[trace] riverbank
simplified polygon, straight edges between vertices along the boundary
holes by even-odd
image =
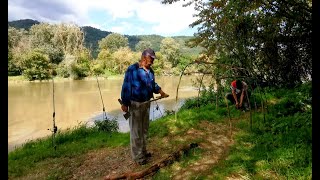
[[[247,112],[239,111],[232,106],[226,107],[223,102],[218,108],[212,103],[203,102],[199,108],[196,101],[190,101],[176,114],[170,114],[150,123],[148,144],[147,148],[153,154],[147,165],[141,166],[135,165],[130,157],[129,133],[114,133],[102,132],[82,127],[75,128],[63,134],[57,134],[55,141],[57,148],[53,150],[51,138],[45,139],[30,143],[8,154],[8,179],[102,179],[107,176],[120,175],[129,172],[139,172],[150,167],[161,160],[171,155],[182,146],[192,143],[200,145],[184,155],[171,164],[148,176],[149,179],[239,179],[311,179],[312,173],[312,135],[311,131],[312,123],[311,115],[312,107],[309,101],[311,95],[311,84],[289,89],[266,92],[268,112],[262,109],[258,95],[256,96],[257,108]]]
[[[50,133],[47,129],[52,127],[52,114],[55,110],[55,119],[58,129],[65,129],[77,126],[79,122],[91,123],[96,119],[102,119],[103,107],[107,116],[111,118],[117,118],[120,126],[120,130],[126,130],[129,122],[125,120],[118,101],[120,95],[123,78],[120,76],[116,77],[114,76],[109,79],[99,80],[99,88],[95,77],[90,80],[68,80],[62,81],[54,80],[54,85],[51,81],[42,83],[36,82],[8,84],[8,151],[17,146],[29,140],[50,135]],[[197,89],[193,88],[192,79],[185,77],[181,80],[178,99],[176,101],[176,88],[180,77],[157,77],[158,84],[170,95],[168,98],[151,103],[150,115],[150,119],[154,119],[163,116],[167,110],[174,110],[180,107],[186,98],[196,97],[198,93]],[[159,96],[155,94],[155,97]],[[26,112],[26,106],[28,109]]]
[[[43,80],[42,81],[38,80],[30,81],[23,76],[21,75],[19,76],[8,76],[8,83],[13,83],[11,84],[18,83],[32,83],[47,82],[51,82],[52,80],[53,79]],[[103,77],[105,76],[89,77],[85,77],[82,79],[80,80],[94,80],[99,79],[97,80],[114,79],[122,79],[123,77],[123,75],[112,75],[114,76]],[[54,82],[60,82],[73,81],[77,81],[71,78],[55,77],[53,78]]]

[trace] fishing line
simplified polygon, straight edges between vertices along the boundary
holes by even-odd
[[[54,81],[52,76],[52,80],[53,94],[52,92],[53,96],[53,129],[51,130],[52,134],[52,145],[54,148],[55,151],[56,149],[56,147],[54,139],[55,139],[55,134],[57,131],[57,126],[55,124],[55,108],[54,93]],[[49,128],[48,130],[50,130]]]
[[[96,75],[96,79],[97,81],[98,87],[100,94],[101,99],[103,108],[103,120],[106,120],[107,119],[105,109],[103,100],[100,88],[99,82],[97,77]]]
[[[159,107],[158,103],[155,101],[156,105],[155,109],[160,111],[160,112],[162,118],[163,114],[160,108]]]

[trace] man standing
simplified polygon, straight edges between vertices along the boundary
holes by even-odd
[[[230,90],[231,88],[232,93],[228,93],[226,94],[226,98],[231,101],[232,104],[236,104],[235,105],[237,109],[243,108],[242,104],[243,106],[244,104],[244,109],[247,110],[249,110],[247,95],[248,95],[248,86],[245,81],[235,80],[231,82]]]
[[[124,81],[122,87],[121,95],[122,103],[121,107],[122,111],[127,112],[129,111],[131,115],[129,119],[130,133],[130,137],[131,155],[133,160],[138,164],[142,165],[147,163],[147,158],[152,155],[146,150],[146,144],[147,136],[149,125],[150,102],[147,102],[153,97],[153,93],[157,94],[160,93],[162,97],[168,97],[169,95],[162,91],[161,87],[155,82],[154,72],[151,67],[155,58],[156,58],[155,53],[152,49],[148,48],[142,52],[140,61],[129,66],[125,73]]]

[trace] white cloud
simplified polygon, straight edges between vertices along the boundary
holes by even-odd
[[[166,34],[168,35],[182,31],[189,28],[188,25],[195,21],[193,15],[195,12],[192,6],[182,7],[183,1],[171,4],[161,4],[159,0],[95,0],[57,0],[53,1],[37,0],[27,1],[29,0],[10,0],[8,3],[8,20],[16,20],[29,18],[47,22],[72,22],[81,26],[85,25],[96,24],[94,27],[105,30],[118,32],[126,34],[128,30],[133,31],[133,28],[137,33],[147,33],[147,28],[150,28],[148,33],[156,34]],[[105,12],[108,16],[104,18],[100,16],[101,22],[89,19],[91,13],[96,11]],[[108,29],[103,29],[105,22],[109,22],[113,22],[108,24]],[[148,27],[143,27],[142,21],[152,25]],[[109,27],[111,23],[115,27]],[[132,24],[136,22],[140,22],[139,24]]]

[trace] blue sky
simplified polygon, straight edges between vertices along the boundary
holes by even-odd
[[[8,0],[8,21],[23,19],[33,19],[41,22],[58,23],[74,23],[80,26],[91,26],[102,30],[114,32],[127,35],[146,35],[155,34],[168,37],[182,35],[191,36],[198,30],[195,28],[190,28],[189,25],[196,20],[193,16],[196,12],[192,6],[182,7],[185,2],[183,1],[171,4],[160,4],[161,0],[29,0]]]

